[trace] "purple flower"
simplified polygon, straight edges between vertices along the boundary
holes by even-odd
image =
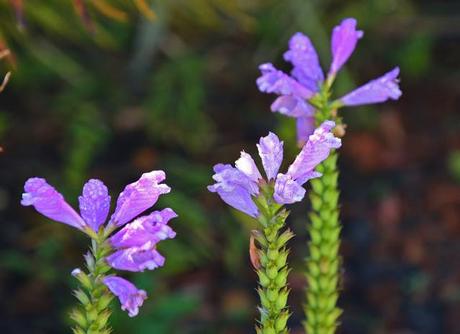
[[[217,183],[207,188],[212,192],[217,192],[223,201],[235,208],[253,217],[259,216],[259,210],[252,197],[259,196],[259,188],[261,184],[273,182],[274,186],[274,200],[280,204],[289,204],[303,200],[305,189],[301,186],[310,179],[322,175],[314,171],[315,167],[329,155],[331,149],[340,147],[342,141],[332,135],[331,131],[335,124],[331,121],[325,121],[311,136],[295,160],[289,168],[286,174],[278,173],[283,157],[283,143],[275,134],[270,132],[267,136],[261,138],[257,147],[267,179],[263,179],[253,159],[249,154],[242,152],[236,163],[236,168],[229,165],[218,164],[214,168],[215,173],[213,178]]]
[[[396,100],[402,95],[402,93],[399,87],[398,82],[399,68],[397,67],[379,78],[373,80],[349,93],[339,100],[346,106],[352,106],[385,102],[389,99]]]
[[[287,116],[296,118],[314,116],[314,108],[303,99],[299,97],[288,95],[280,95],[272,104],[270,109],[274,112],[278,112],[282,114]]]
[[[273,133],[269,132],[269,133],[266,137],[262,137],[257,145],[259,155],[262,161],[263,167],[265,171],[268,180],[274,179],[278,172],[282,162],[283,158],[283,142]]]
[[[216,182],[214,185],[208,186],[208,190],[212,192],[217,192],[223,201],[229,205],[251,216],[256,217],[259,213],[257,207],[252,200],[251,195],[257,195],[259,191],[257,183],[252,180],[250,176],[248,176],[238,169],[228,165],[218,164],[214,166],[214,174],[213,178]]]
[[[297,118],[296,126],[297,130],[297,135],[298,143],[303,146],[307,141],[309,137],[313,132],[315,128],[315,120],[314,116],[304,116],[306,117],[301,117]]]
[[[173,238],[175,237],[176,233],[167,225],[170,220],[177,217],[177,215],[171,208],[167,208],[160,211],[154,211],[149,215],[140,217],[125,226],[111,237],[110,240],[111,245],[115,248],[127,248],[135,246],[141,246],[149,241],[155,244],[162,240]]]
[[[284,53],[284,59],[292,63],[293,67],[291,74],[304,86],[315,92],[319,89],[318,84],[324,80],[324,75],[320,65],[317,53],[309,38],[302,33],[298,32],[292,36],[289,42],[289,50]]]
[[[170,219],[177,217],[177,214],[171,209],[168,208],[161,211],[156,211],[147,216],[141,217],[126,225],[119,231],[110,238],[110,243],[116,251],[107,257],[107,261],[111,267],[121,270],[138,271],[151,270],[164,265],[165,259],[156,249],[157,243],[162,240],[174,238],[176,234],[167,224]]]
[[[274,93],[281,95],[291,95],[296,96],[302,98],[308,98],[314,95],[314,92],[305,87],[295,80],[288,75],[281,71],[276,69],[271,63],[266,63],[259,66],[262,76],[256,80],[259,88],[263,92]]]
[[[105,223],[110,206],[110,199],[107,188],[102,181],[91,179],[84,185],[82,194],[79,198],[81,216],[65,201],[63,196],[58,192],[42,178],[29,178],[25,184],[21,204],[25,206],[32,205],[38,212],[47,217],[54,220],[77,228],[81,230],[88,228],[96,232]],[[139,180],[126,186],[124,190],[120,195],[117,201],[117,205],[111,220],[116,226],[122,226],[155,204],[161,194],[169,193],[171,188],[164,184],[159,183],[165,179],[165,173],[162,171],[151,171],[153,172],[143,174]]]
[[[271,106],[271,110],[297,119],[297,136],[299,144],[303,145],[314,131],[314,117],[315,109],[310,102],[312,98],[317,95],[325,80],[316,52],[309,38],[298,32],[293,35],[289,42],[289,49],[284,54],[284,59],[293,65],[291,76],[278,70],[270,62],[259,66],[262,74],[257,80],[257,84],[260,91],[279,95]],[[401,94],[398,85],[397,77],[399,72],[395,69],[378,79],[374,80],[350,93],[339,100],[342,106],[348,106],[383,102],[389,99],[398,99]],[[359,39],[363,37],[363,32],[356,29],[357,21],[352,18],[347,18],[333,29],[331,41],[332,59],[328,75],[327,82],[331,84],[337,73],[351,56]]]
[[[117,226],[122,226],[155,204],[161,194],[165,194],[170,192],[171,188],[164,184],[159,184],[166,179],[165,172],[160,170],[142,174],[141,178],[137,181],[126,186],[122,193],[118,196],[117,205],[115,211],[110,220]]]
[[[137,272],[141,272],[146,269],[151,270],[155,269],[164,265],[165,259],[156,249],[156,245],[152,242],[148,242],[138,247],[133,247],[117,250],[106,258],[107,263],[112,267],[116,269]]]
[[[325,121],[321,126],[316,129],[295,159],[293,163],[289,166],[287,174],[302,184],[308,180],[310,174],[318,164],[327,158],[331,149],[338,149],[341,145],[341,139],[335,137],[331,131],[335,127],[335,123],[332,121]]]
[[[100,226],[106,222],[110,207],[110,198],[107,187],[100,181],[95,179],[91,179],[84,185],[82,194],[79,198],[80,210],[81,216],[88,226],[97,232]]]
[[[38,178],[34,177],[27,180],[24,187],[24,192],[22,195],[21,205],[28,206],[32,205],[37,211],[46,217],[65,224],[72,226],[81,230],[85,227],[86,223],[65,200],[63,196],[58,192],[42,178]]]
[[[348,18],[343,20],[339,26],[337,26],[333,29],[331,42],[332,58],[332,62],[330,68],[329,74],[335,76],[336,74],[346,62],[349,58],[353,52],[356,46],[358,40],[363,37],[363,32],[356,29],[357,21],[352,18]]]
[[[315,171],[316,166],[328,157],[331,149],[338,149],[341,145],[341,139],[334,137],[331,131],[335,126],[334,121],[325,121],[320,127],[316,129],[288,169],[287,174],[278,174],[275,184],[275,188],[274,199],[281,204],[290,204],[301,200],[305,196],[305,191],[301,186],[309,180],[321,176],[321,174]]]
[[[103,279],[103,282],[108,288],[112,293],[118,297],[121,304],[121,309],[128,312],[129,317],[133,317],[137,315],[139,310],[147,296],[146,292],[143,290],[137,289],[135,285],[128,281],[120,277],[114,276],[108,276]]]

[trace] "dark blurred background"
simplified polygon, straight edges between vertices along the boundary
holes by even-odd
[[[181,216],[171,222],[178,233],[177,239],[161,243],[160,250],[167,258],[165,268],[128,276],[150,294],[138,317],[131,320],[114,302],[114,333],[252,333],[256,312],[256,277],[248,259],[248,235],[255,222],[224,205],[216,195],[206,192],[206,185],[211,184],[212,164],[235,161],[241,149],[256,154],[255,142],[270,130],[277,132],[287,144],[286,165],[296,154],[294,121],[268,111],[274,97],[259,93],[255,84],[258,64],[268,61],[289,70],[281,58],[290,36],[298,30],[309,35],[318,49],[324,69],[330,65],[329,40],[331,28],[346,16],[356,17],[365,34],[338,80],[335,93],[340,94],[379,75],[397,65],[401,67],[402,100],[381,105],[342,110],[348,127],[340,160],[341,173],[343,237],[343,270],[341,306],[345,309],[339,333],[427,333],[460,333],[460,112],[460,5],[459,1],[416,0],[284,0],[173,0],[152,2],[154,13],[140,10],[130,1],[87,1],[88,16],[78,14],[70,0],[24,1],[22,14],[20,1],[0,1],[0,49],[9,48],[12,54],[0,62],[0,76],[12,69],[12,77],[0,99],[0,243],[0,333],[69,333],[68,312],[75,302],[70,291],[76,285],[69,271],[82,264],[88,241],[82,234],[64,225],[49,222],[31,209],[19,206],[23,183],[30,176],[44,176],[76,207],[78,194],[87,178],[102,178],[115,198],[125,185],[137,179],[142,172],[163,168],[174,191],[160,200],[156,208],[171,206]],[[306,255],[306,221],[307,201],[293,207],[288,223],[295,233],[290,260],[293,270],[290,276],[292,315],[290,323],[293,334],[302,332],[303,262]]]

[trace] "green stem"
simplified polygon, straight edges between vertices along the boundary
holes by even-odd
[[[75,321],[76,325],[73,329],[74,334],[107,334],[111,332],[108,322],[111,313],[109,305],[113,297],[102,281],[111,269],[105,261],[105,257],[110,253],[111,248],[106,239],[107,234],[102,231],[97,234],[97,238],[92,240],[92,244],[91,251],[85,257],[88,273],[81,271],[74,276],[79,280],[81,287],[73,292],[81,304],[71,312],[71,318]]]
[[[310,223],[308,230],[310,236],[306,275],[308,284],[305,309],[306,320],[304,326],[306,333],[311,334],[334,334],[338,325],[338,319],[343,311],[336,306],[339,295],[339,270],[341,261],[339,253],[341,228],[339,220],[339,209],[338,204],[339,194],[338,183],[337,152],[331,152],[330,156],[318,166],[317,171],[321,172],[324,176],[310,181],[312,188],[309,195],[313,210],[309,213]],[[329,92],[325,90],[322,94],[320,106],[316,115],[317,126],[327,119],[335,120],[339,124],[341,120],[337,118],[334,110],[328,102]]]
[[[263,209],[259,221],[263,227],[261,232],[257,233],[255,236],[260,246],[259,253],[260,267],[256,270],[259,278],[259,286],[258,291],[260,299],[260,316],[259,323],[256,329],[258,334],[285,334],[289,332],[287,326],[287,321],[290,315],[287,305],[287,300],[289,292],[287,285],[287,278],[289,271],[287,264],[287,257],[289,252],[285,244],[294,236],[290,230],[286,230],[282,232],[288,213],[285,209],[279,210],[280,206],[272,201],[272,194],[265,194],[263,201],[265,205],[258,206]]]

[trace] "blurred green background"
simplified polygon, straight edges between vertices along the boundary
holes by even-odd
[[[23,183],[30,176],[44,176],[75,206],[83,183],[89,178],[100,178],[108,185],[113,197],[143,172],[164,168],[173,191],[158,202],[157,208],[171,206],[181,216],[171,222],[178,233],[177,239],[161,243],[160,250],[168,259],[163,269],[127,276],[150,294],[138,317],[131,320],[114,302],[114,333],[253,333],[253,320],[256,315],[256,277],[248,258],[248,239],[255,222],[224,205],[216,195],[206,192],[206,185],[211,184],[212,164],[235,161],[241,149],[254,154],[256,141],[270,130],[278,133],[287,144],[286,165],[296,154],[294,121],[268,111],[273,97],[257,92],[258,64],[269,61],[287,70],[288,66],[281,60],[289,38],[296,30],[308,34],[316,45],[325,68],[329,65],[329,37],[332,27],[344,17],[354,16],[366,34],[336,84],[336,96],[399,65],[401,69],[402,100],[377,106],[342,110],[348,128],[341,156],[343,243],[342,306],[345,310],[340,333],[459,333],[460,303],[460,67],[460,5],[458,1],[421,0],[309,0],[175,0],[150,2],[156,17],[149,12],[142,14],[132,1],[87,1],[88,16],[78,14],[70,0],[25,1],[18,21],[14,8],[22,2],[0,0],[0,49],[8,47],[13,54],[0,62],[0,76],[12,69],[12,77],[0,99],[0,300],[0,333],[69,333],[67,313],[73,304],[71,269],[81,266],[88,239],[68,227],[48,221],[29,208],[19,207]],[[306,252],[306,215],[308,203],[294,204],[288,223],[295,233],[290,260],[293,270],[290,276],[292,315],[290,322],[293,334],[301,333],[303,278],[302,267]]]

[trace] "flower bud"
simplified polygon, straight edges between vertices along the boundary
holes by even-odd
[[[278,296],[278,291],[275,289],[268,289],[267,292],[267,299],[271,302],[275,302],[277,300]]]
[[[285,289],[279,293],[278,296],[278,297],[275,303],[276,307],[280,310],[286,307],[289,290]]]
[[[107,294],[103,294],[98,300],[97,305],[97,310],[100,311],[101,311],[107,308],[110,303],[113,299],[113,297],[111,294],[105,293]]]
[[[277,332],[279,332],[283,331],[286,327],[287,322],[290,316],[288,312],[282,312],[280,316],[275,320],[275,328]]]
[[[267,267],[267,274],[268,278],[272,280],[275,279],[278,273],[278,271],[276,267],[272,266],[271,265],[268,269]]]
[[[275,261],[276,266],[277,268],[281,268],[285,266],[286,264],[288,253],[289,252],[283,251],[285,252],[281,252]]]
[[[89,290],[92,288],[92,284],[91,280],[87,274],[82,271],[78,268],[77,268],[72,271],[72,276],[73,276],[78,279],[78,280],[82,285],[85,288]]]
[[[88,296],[81,290],[79,289],[74,291],[74,295],[81,303],[81,304],[86,306],[87,305],[90,303],[90,300]]]
[[[270,284],[270,280],[264,272],[260,271],[257,272],[259,278],[259,282],[262,287],[266,287]]]
[[[288,273],[286,272],[289,270],[285,269],[278,273],[278,274],[276,278],[275,279],[275,285],[280,288],[285,286],[286,285]]]
[[[97,329],[101,329],[105,327],[111,314],[112,313],[108,310],[106,310],[99,314],[95,322]]]
[[[87,324],[88,324],[86,319],[82,312],[76,309],[74,309],[70,314],[70,318],[76,322],[81,328],[86,328]]]
[[[278,249],[268,249],[267,254],[268,258],[273,261],[274,259],[275,261],[279,254],[279,253]]]

